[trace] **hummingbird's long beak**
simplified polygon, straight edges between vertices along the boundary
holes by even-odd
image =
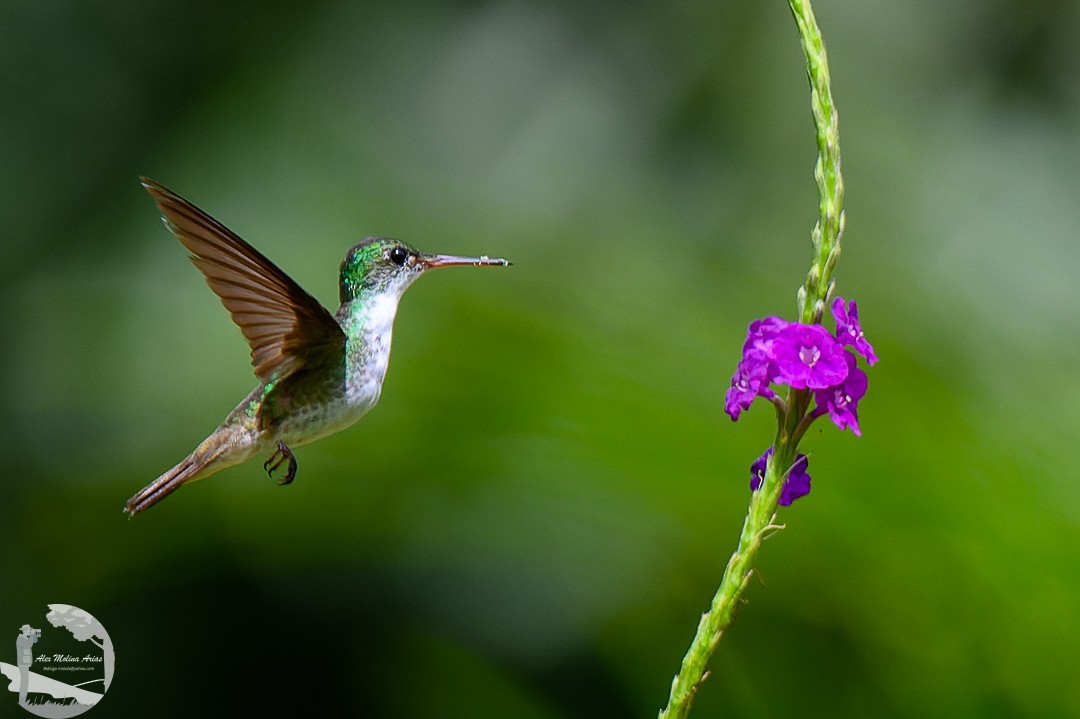
[[[432,255],[426,254],[420,256],[419,261],[426,268],[432,268],[450,266],[508,266],[513,263],[503,258],[490,258],[486,256],[474,257],[465,257],[445,255]]]

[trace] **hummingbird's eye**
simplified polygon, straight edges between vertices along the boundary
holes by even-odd
[[[403,266],[408,258],[408,252],[400,246],[394,246],[389,252],[389,259],[396,265]]]

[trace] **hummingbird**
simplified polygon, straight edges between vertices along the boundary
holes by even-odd
[[[269,455],[263,466],[271,478],[283,468],[278,484],[289,484],[296,476],[297,462],[291,448],[312,442],[353,425],[377,403],[388,366],[394,318],[403,293],[422,274],[433,268],[457,266],[510,266],[506,259],[425,254],[394,238],[368,236],[349,250],[341,264],[339,279],[340,307],[334,315],[266,257],[210,215],[158,183],[144,177],[139,179],[160,208],[163,223],[190,253],[190,260],[203,274],[247,340],[258,385],[231,411],[222,423],[185,458],[126,501],[125,511],[130,517],[144,511],[183,485],[256,457]]]

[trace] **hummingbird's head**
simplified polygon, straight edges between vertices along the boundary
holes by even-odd
[[[399,297],[417,277],[427,270],[438,267],[467,265],[482,266],[506,266],[511,263],[503,259],[494,259],[484,256],[476,258],[426,254],[399,240],[383,237],[368,237],[350,249],[341,265],[340,274],[340,300],[343,305],[364,295],[382,294],[389,292]]]

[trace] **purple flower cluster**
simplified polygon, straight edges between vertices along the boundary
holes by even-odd
[[[760,395],[779,407],[782,426],[789,407],[769,386],[780,384],[813,393],[814,407],[799,422],[792,439],[796,446],[809,423],[826,413],[841,430],[848,429],[860,436],[857,407],[867,390],[867,376],[857,365],[856,354],[863,356],[870,366],[878,359],[860,326],[856,304],[837,297],[830,306],[836,325],[835,333],[830,333],[819,324],[790,323],[778,317],[767,317],[750,324],[742,356],[726,396],[725,411],[735,421]],[[811,484],[807,455],[798,452],[794,464],[786,470],[778,504],[785,506],[810,492]],[[763,482],[768,460],[775,450],[771,447],[751,465],[751,490],[756,491]]]
[[[845,303],[843,298],[837,297],[830,306],[837,327],[834,335],[818,324],[791,323],[773,315],[750,324],[742,356],[726,395],[725,412],[735,420],[759,396],[773,401],[776,396],[769,386],[773,384],[784,384],[796,389],[807,389],[813,391],[816,407],[810,414],[813,419],[826,413],[840,429],[851,429],[857,436],[861,433],[858,425],[857,404],[867,391],[867,375],[857,367],[855,353],[862,355],[871,366],[879,359],[862,333],[855,302]]]

